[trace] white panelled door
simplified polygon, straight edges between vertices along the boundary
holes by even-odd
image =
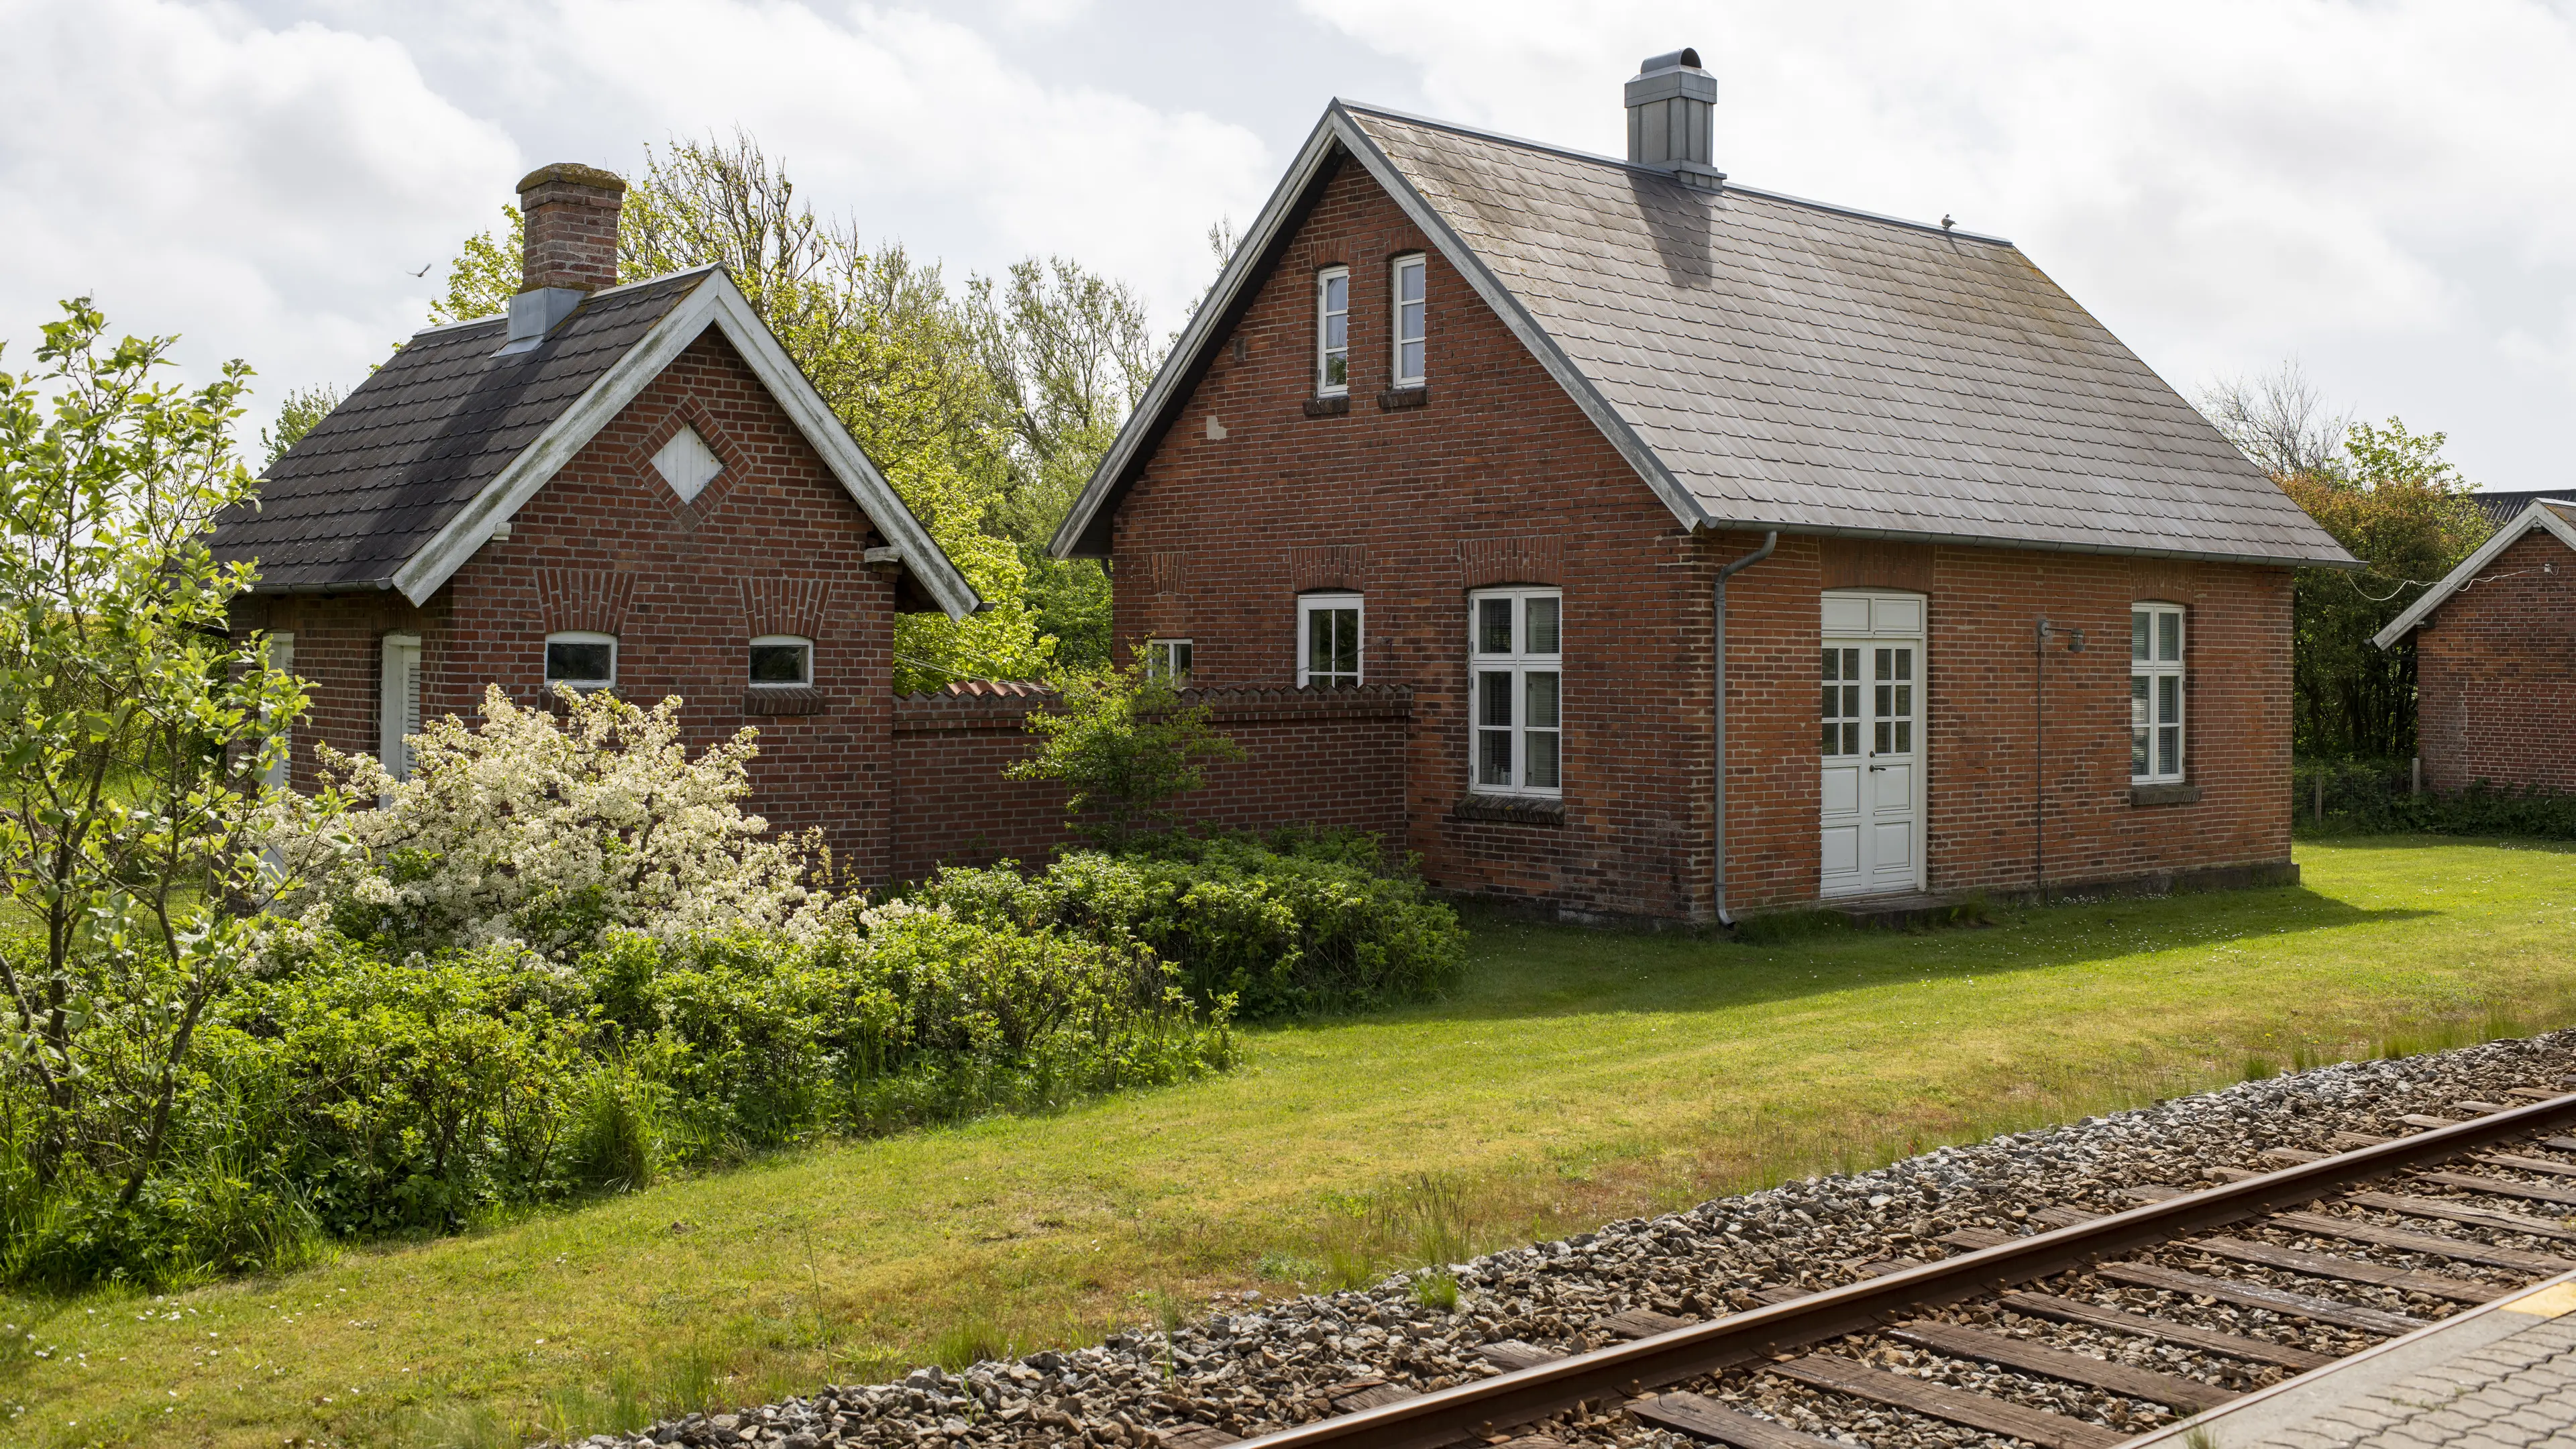
[[[1819,741],[1821,761],[1821,893],[1828,897],[1923,890],[1924,790],[1922,706],[1924,671],[1924,600],[1913,594],[1830,592],[1823,596]]]

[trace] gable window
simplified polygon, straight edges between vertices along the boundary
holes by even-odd
[[[1187,687],[1192,669],[1193,641],[1186,639],[1152,639],[1147,642],[1146,666],[1149,674],[1171,681],[1175,687]]]
[[[1418,254],[1396,259],[1393,268],[1393,356],[1392,385],[1397,388],[1418,387],[1425,384],[1426,292],[1426,258]]]
[[[2184,677],[2185,621],[2182,607],[2158,603],[2133,604],[2131,679],[2131,759],[2133,784],[2180,782],[2184,778],[2185,716]]]
[[[812,683],[812,642],[797,636],[771,635],[752,638],[749,649],[749,684],[755,688],[790,688],[808,686]]]
[[[1319,272],[1317,302],[1318,395],[1324,396],[1345,395],[1348,390],[1348,352],[1349,268],[1337,266]]]
[[[420,636],[414,634],[386,634],[381,641],[380,717],[379,762],[396,781],[408,780],[413,769],[409,739],[421,730]]]
[[[557,632],[545,637],[545,675],[549,688],[594,689],[610,687],[616,682],[617,641],[614,635],[588,632]]]
[[[1479,792],[1547,797],[1561,796],[1561,592],[1553,589],[1484,590],[1469,596],[1473,788]]]
[[[1328,688],[1354,687],[1362,683],[1363,626],[1363,599],[1356,593],[1302,595],[1299,600],[1299,648],[1298,687]]]

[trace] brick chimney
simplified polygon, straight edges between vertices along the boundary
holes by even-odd
[[[611,172],[575,163],[555,163],[532,172],[517,184],[524,227],[523,290],[510,301],[508,353],[532,349],[592,291],[616,285],[618,216],[626,184]]]
[[[1716,79],[1704,69],[1694,48],[1642,60],[1639,74],[1626,82],[1625,99],[1628,115],[1628,160],[1633,164],[1667,171],[1684,184],[1711,190],[1721,190],[1725,174],[1713,167],[1713,114],[1717,96]]]

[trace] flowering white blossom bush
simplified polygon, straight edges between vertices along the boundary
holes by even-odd
[[[413,737],[411,778],[396,782],[376,758],[321,749],[325,789],[313,798],[280,791],[265,807],[263,845],[286,885],[273,910],[281,925],[275,945],[290,948],[329,930],[405,952],[516,943],[561,960],[595,946],[614,928],[675,942],[705,933],[754,930],[803,941],[848,925],[853,903],[837,903],[819,883],[830,867],[818,833],[771,839],[764,820],[740,810],[758,732],[749,726],[690,760],[680,733],[677,697],[647,710],[605,694],[565,696],[566,717],[517,705],[496,684],[486,692],[481,725],[471,730],[451,715]]]

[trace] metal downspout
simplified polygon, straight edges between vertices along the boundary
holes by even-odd
[[[1726,905],[1727,840],[1726,829],[1726,601],[1728,580],[1735,574],[1771,556],[1780,534],[1776,529],[1767,532],[1759,548],[1721,567],[1713,587],[1714,763],[1714,827],[1713,896],[1716,921],[1731,928],[1735,922]]]

